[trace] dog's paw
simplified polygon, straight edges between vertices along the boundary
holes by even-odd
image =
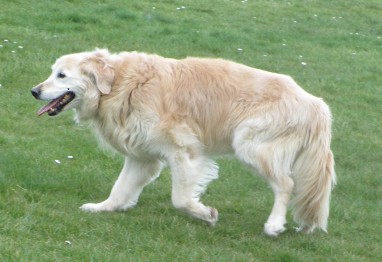
[[[285,228],[283,224],[275,223],[266,223],[264,226],[264,233],[269,236],[271,237],[275,237],[279,235],[280,234],[285,231]]]
[[[303,226],[297,227],[295,228],[296,232],[309,234],[313,233],[313,232],[315,228],[314,224],[313,226],[305,225],[301,225]],[[326,230],[322,230],[326,233],[328,232]]]
[[[103,206],[101,203],[88,203],[83,205],[79,208],[82,210],[88,212],[96,213],[97,212],[107,211]]]
[[[218,218],[218,210],[215,208],[209,207],[210,211],[210,215],[207,221],[211,226],[215,226],[216,222],[217,224]]]

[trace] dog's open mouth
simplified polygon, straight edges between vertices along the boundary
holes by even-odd
[[[72,101],[75,97],[75,93],[70,91],[68,92],[67,92],[63,95],[53,100],[46,105],[41,108],[40,109],[37,113],[39,116],[47,112],[49,116],[53,116],[56,115],[61,112],[64,107]]]

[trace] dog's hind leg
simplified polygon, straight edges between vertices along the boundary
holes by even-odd
[[[203,156],[190,154],[186,152],[187,150],[180,149],[170,156],[168,160],[172,176],[172,200],[174,207],[187,213],[194,217],[206,221],[212,225],[216,224],[218,217],[218,213],[215,208],[204,206],[198,199],[205,189],[210,180],[217,178],[218,168],[216,164]]]
[[[269,236],[276,236],[281,233],[285,231],[286,215],[288,205],[293,188],[294,183],[290,177],[286,176],[281,176],[283,177],[272,179],[267,179],[273,189],[274,195],[274,204],[271,213],[266,222],[264,226],[264,232]]]
[[[252,161],[243,161],[257,170],[269,183],[274,193],[274,202],[272,210],[264,226],[264,232],[270,236],[276,236],[285,231],[286,217],[287,209],[291,194],[292,194],[294,183],[290,176],[290,169],[283,164],[284,160],[278,159],[278,153],[276,148],[266,146],[264,147],[259,146],[260,150],[257,150]]]
[[[264,232],[270,236],[276,236],[285,230],[286,216],[288,204],[293,190],[294,184],[291,174],[291,170],[297,151],[298,143],[294,143],[293,136],[282,136],[274,138],[259,133],[255,135],[253,125],[243,126],[235,135],[233,146],[236,154],[240,160],[259,172],[269,183],[274,193],[274,202],[272,210],[264,226]]]
[[[158,160],[134,160],[126,157],[124,166],[119,176],[112,189],[109,197],[105,201],[98,203],[91,203],[85,204],[80,207],[82,210],[91,212],[112,211],[124,210],[135,205],[145,185],[146,185],[155,179],[159,175],[162,168],[162,163]]]

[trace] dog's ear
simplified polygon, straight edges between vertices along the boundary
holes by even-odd
[[[83,66],[84,73],[90,76],[93,81],[102,94],[110,94],[112,86],[114,82],[114,69],[107,61],[108,52],[104,50],[96,50],[93,54],[84,61]]]

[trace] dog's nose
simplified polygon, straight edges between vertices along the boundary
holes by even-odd
[[[39,98],[41,91],[40,87],[38,86],[36,87],[34,87],[31,91],[32,95],[37,99]]]

